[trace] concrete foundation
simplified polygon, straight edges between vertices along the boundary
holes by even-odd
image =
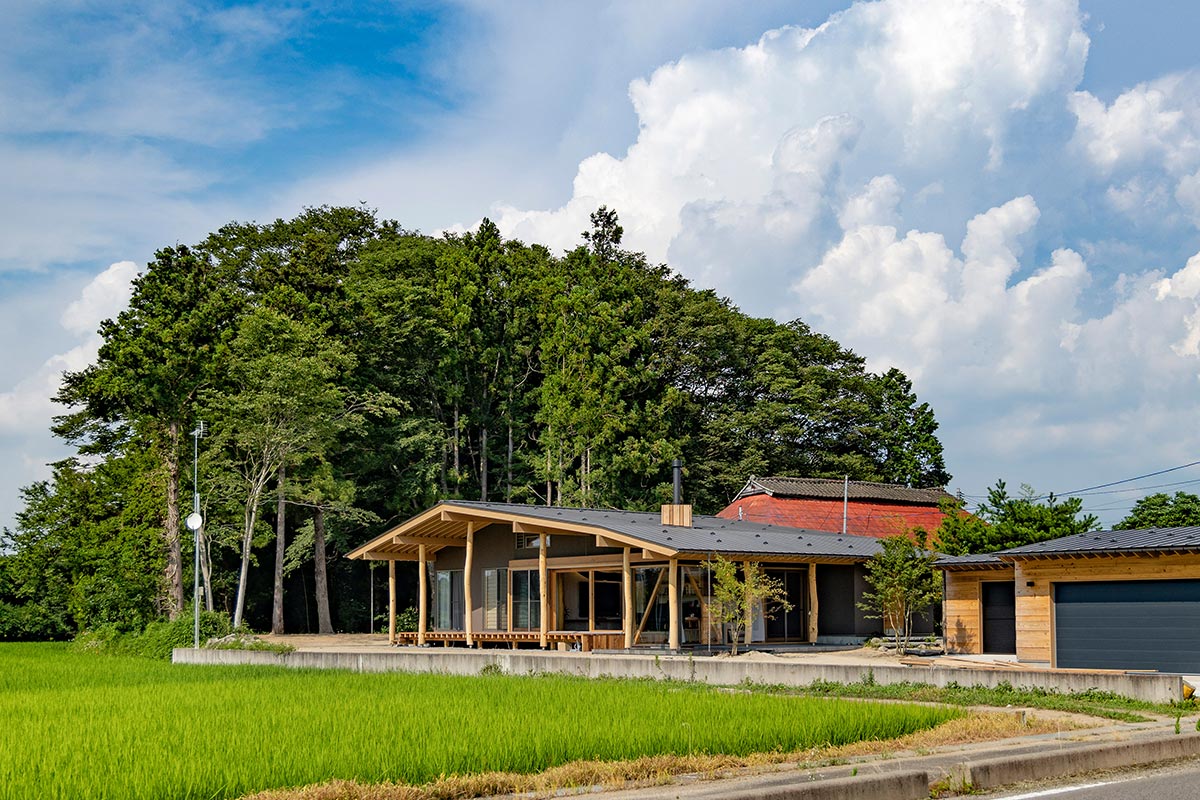
[[[728,687],[747,682],[766,685],[805,686],[817,680],[839,683],[873,682],[886,685],[906,682],[930,684],[995,687],[1003,683],[1020,688],[1034,688],[1066,694],[1097,690],[1151,702],[1164,703],[1183,699],[1183,679],[1178,675],[1151,673],[1024,671],[886,665],[870,666],[704,658],[668,655],[561,654],[524,651],[475,651],[455,648],[435,649],[402,648],[381,652],[298,651],[284,655],[260,651],[174,649],[174,664],[258,664],[297,668],[340,669],[363,672],[403,672],[472,675],[488,669],[516,675],[550,673],[594,678],[609,677],[695,681]]]

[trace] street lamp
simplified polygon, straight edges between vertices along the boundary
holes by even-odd
[[[206,433],[206,422],[200,421],[192,432],[194,443],[193,466],[193,511],[185,520],[186,527],[194,533],[194,649],[199,649],[200,628],[199,623],[200,603],[199,599],[200,583],[200,531],[203,525],[203,517],[200,512],[200,496],[198,488],[198,440]]]

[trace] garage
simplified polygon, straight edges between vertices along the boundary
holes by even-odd
[[[1055,667],[1063,668],[1150,669],[1168,672],[1200,673],[1200,580],[1142,580],[1134,581],[1059,582],[1054,584]]]

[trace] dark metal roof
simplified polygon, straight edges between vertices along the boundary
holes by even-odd
[[[706,516],[696,515],[690,528],[662,525],[659,512],[639,512],[605,509],[585,509],[455,500],[443,502],[442,506],[476,509],[520,516],[547,523],[557,522],[588,526],[692,555],[702,555],[711,553],[866,560],[881,550],[880,541],[874,537],[845,535]]]
[[[780,497],[831,499],[841,500],[847,491],[849,500],[869,500],[899,503],[936,506],[941,500],[952,497],[942,488],[924,489],[913,488],[901,485],[862,481],[849,481],[848,490],[844,480],[817,478],[769,477],[751,477],[734,500],[756,494],[767,494]]]
[[[1010,563],[1004,561],[995,553],[952,556],[945,555],[939,556],[935,563],[935,567],[944,570],[1003,569],[1010,567]]]
[[[1200,527],[1183,527],[1089,532],[1046,541],[1001,551],[998,555],[1010,561],[1043,556],[1157,553],[1175,551],[1200,552]]]

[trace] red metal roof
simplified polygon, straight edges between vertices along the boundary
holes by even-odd
[[[831,499],[775,496],[758,492],[736,500],[716,515],[728,519],[742,519],[746,521],[832,532],[842,532],[843,502],[841,498]],[[880,538],[909,532],[913,527],[920,527],[931,533],[941,524],[943,515],[936,504],[918,505],[908,502],[876,500],[858,500],[851,498],[846,509],[847,533]]]

